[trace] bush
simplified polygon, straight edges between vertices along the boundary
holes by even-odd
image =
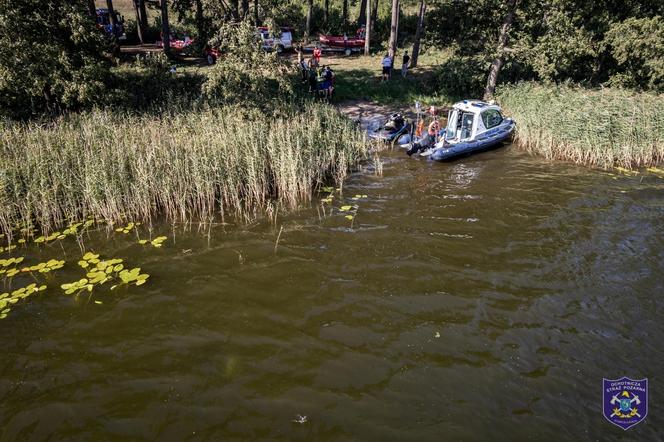
[[[436,83],[441,93],[455,99],[475,97],[481,97],[486,83],[487,75],[491,61],[486,56],[481,54],[471,56],[455,55],[444,62],[438,69],[436,75]]]
[[[103,54],[108,48],[102,32],[96,29],[94,18],[89,15],[85,0],[0,0],[0,116],[25,118],[45,112],[53,113],[69,109],[73,109],[93,103],[103,95],[109,75],[110,64]]]
[[[664,20],[659,15],[651,18],[630,18],[622,22],[613,24],[606,35],[606,43],[609,47],[611,55],[620,65],[622,72],[613,75],[610,80],[610,84],[647,89],[664,92]]]
[[[293,85],[290,65],[281,59],[274,53],[267,53],[261,49],[260,41],[256,35],[254,27],[246,22],[236,26],[228,25],[221,28],[218,34],[210,43],[214,46],[221,46],[224,52],[215,65],[210,69],[202,89],[204,97],[209,101],[230,104],[240,103],[244,104],[251,103],[264,107],[277,100],[293,95]]]

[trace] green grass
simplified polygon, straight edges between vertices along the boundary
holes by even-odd
[[[593,90],[563,86],[546,86],[534,83],[523,83],[513,86],[505,86],[499,89],[497,99],[507,113],[513,117],[517,123],[516,143],[527,151],[539,154],[551,159],[560,159],[603,168],[618,166],[629,168],[656,165],[664,160],[664,95],[641,93],[612,88]]]
[[[333,57],[323,57],[322,63],[331,65],[336,74],[335,87],[335,101],[358,100],[372,101],[379,104],[410,104],[417,100],[427,104],[440,105],[450,104],[453,100],[446,95],[438,93],[438,88],[435,82],[435,69],[448,55],[444,52],[431,51],[420,56],[417,68],[410,70],[405,80],[401,76],[401,58],[403,54],[403,49],[399,49],[394,71],[391,79],[385,82],[381,82],[381,61],[384,54],[379,52],[371,56]],[[412,50],[408,47],[409,55]]]
[[[110,222],[131,221],[149,221],[159,217],[174,221],[184,221],[232,218],[248,219],[277,207],[293,208],[299,203],[311,199],[313,188],[325,182],[341,183],[350,167],[366,155],[364,134],[330,106],[310,105],[302,112],[280,116],[266,115],[230,108],[221,108],[186,113],[182,110],[159,117],[129,115],[100,111],[71,116],[42,127],[38,124],[0,123],[0,199],[3,209],[0,213],[0,232],[8,235],[15,226],[32,223],[46,233],[73,219],[82,219],[89,216]]]

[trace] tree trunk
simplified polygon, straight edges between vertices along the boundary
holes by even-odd
[[[140,15],[141,25],[144,31],[147,31],[148,27],[148,17],[147,13],[145,0],[138,0],[139,8]]]
[[[305,40],[308,41],[310,37],[311,33],[312,20],[313,12],[313,0],[307,0],[307,12],[306,21],[305,36]]]
[[[106,0],[108,12],[109,12],[109,21],[113,28],[114,33],[115,32],[115,28],[116,22],[115,12],[113,6],[113,1],[111,0]]]
[[[250,0],[241,0],[242,11],[241,14],[241,18],[244,19],[248,17],[250,12],[249,1]]]
[[[365,0],[365,9],[366,7],[365,15],[366,19],[365,36],[364,55],[370,55],[370,40],[372,28],[371,12],[372,0]]]
[[[260,25],[259,16],[259,0],[254,0],[254,23],[257,27],[258,26]]]
[[[96,19],[96,10],[95,1],[93,0],[88,0],[88,11],[91,16]]]
[[[508,10],[500,32],[497,49],[497,54],[491,65],[484,93],[483,99],[487,101],[492,99],[494,95],[499,73],[504,61],[504,54],[508,41],[508,34],[515,17],[518,4],[518,0],[509,0],[507,4]]]
[[[324,23],[327,24],[329,19],[329,0],[324,0]]]
[[[231,14],[233,21],[238,21],[239,17],[241,14],[240,10],[241,8],[241,1],[239,0],[231,0],[230,6],[231,10]]]
[[[378,4],[379,0],[374,0],[371,14],[371,21],[374,27],[377,19],[378,8]]]
[[[410,68],[415,68],[417,65],[420,48],[421,37],[422,37],[424,30],[424,19],[426,11],[426,5],[425,0],[420,0],[420,6],[417,29],[416,30],[411,59],[410,64]]]
[[[168,15],[168,4],[167,0],[161,0],[161,5],[162,31],[162,40],[164,53],[168,58],[172,58],[172,54],[170,46],[170,29]]]
[[[400,9],[400,5],[399,0],[392,0],[392,6],[391,23],[389,43],[388,47],[390,56],[394,58],[396,56],[396,52],[398,35],[399,15]]]
[[[347,30],[348,16],[348,0],[343,0],[342,4],[342,8],[343,28],[345,32]]]
[[[142,22],[139,4],[139,0],[134,0],[133,3],[135,11],[138,37],[141,44],[144,44],[145,42],[144,34],[145,30],[143,27]]]
[[[366,4],[370,1],[368,0],[361,0],[360,7],[359,15],[358,19],[358,23],[360,26],[365,25],[366,27],[366,18],[371,16],[369,15],[371,14],[367,14],[367,8]]]
[[[199,41],[207,40],[207,37],[205,31],[202,0],[195,0],[196,11],[195,12],[195,19],[198,36]]]

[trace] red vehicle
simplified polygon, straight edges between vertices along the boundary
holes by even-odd
[[[173,52],[185,54],[189,54],[191,48],[195,40],[188,36],[180,37],[172,33],[170,40],[170,47]],[[156,42],[157,47],[163,47],[163,40],[161,40]]]
[[[219,59],[220,55],[221,55],[221,51],[219,48],[213,47],[208,44],[208,45],[205,46],[204,51],[204,55],[206,59],[208,65],[212,65],[216,63],[217,59]]]
[[[344,34],[343,36],[321,35],[319,36],[319,40],[322,45],[333,47],[346,48],[360,48],[364,47],[365,43],[365,28],[361,27],[357,32],[355,37],[349,37]]]

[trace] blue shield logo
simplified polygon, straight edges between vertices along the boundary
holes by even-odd
[[[636,380],[625,377],[614,380],[603,378],[603,415],[610,422],[626,430],[639,423],[644,420],[647,415],[648,409],[648,379]]]

